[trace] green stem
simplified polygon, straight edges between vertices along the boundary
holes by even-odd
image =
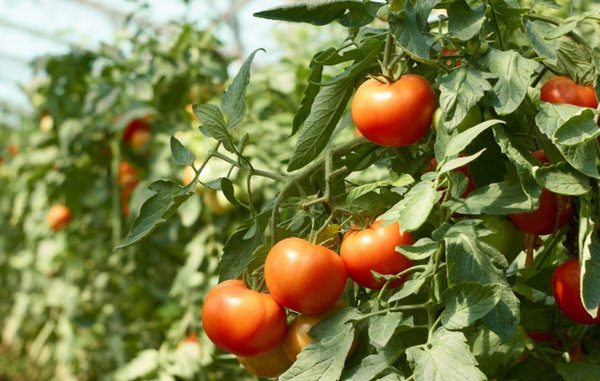
[[[214,151],[211,155],[229,163],[230,164],[237,167],[241,169],[246,169],[250,172],[251,176],[258,176],[268,178],[282,183],[285,179],[285,177],[273,172],[252,168],[251,166],[249,170],[233,159],[219,152]]]
[[[120,143],[121,139],[116,137],[111,140],[110,144],[112,155],[111,168],[113,184],[112,191],[112,214],[111,219],[113,247],[119,244],[121,239],[122,231],[121,208],[121,203],[119,195],[119,185],[118,181],[119,165],[121,158]]]
[[[502,50],[505,50],[505,47],[502,38],[499,25],[494,7],[491,1],[489,4],[491,9],[492,17],[498,40],[498,42]]]
[[[384,75],[389,76],[389,72],[391,59],[393,50],[393,41],[394,43],[393,35],[391,29],[391,27],[388,27],[387,32],[385,46],[383,64],[384,71]]]

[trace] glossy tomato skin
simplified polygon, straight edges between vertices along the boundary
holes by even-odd
[[[292,364],[292,363],[285,354],[281,343],[273,349],[263,354],[257,356],[249,357],[237,356],[238,360],[243,367],[250,373],[258,377],[270,378],[274,378],[278,377],[286,371]]]
[[[518,228],[527,233],[535,235],[545,235],[553,233],[563,227],[571,218],[573,211],[572,202],[567,202],[566,204],[559,207],[559,196],[552,192],[546,189],[542,189],[540,196],[539,205],[538,209],[534,211],[516,214],[510,214],[509,217]],[[531,153],[534,157],[545,165],[550,163],[544,152],[540,150]]]
[[[363,136],[377,144],[385,146],[408,146],[418,141],[424,137],[432,122],[432,116],[436,107],[436,98],[433,88],[423,77],[413,74],[409,74],[390,84],[382,83],[374,79],[367,80],[357,90],[351,103],[351,112],[354,123]]]
[[[344,290],[347,278],[346,270],[340,257],[333,251],[323,246],[316,245],[298,238],[287,238],[277,243],[269,252],[265,262],[264,275],[267,288],[275,300],[282,305],[299,312],[309,314],[314,314],[322,312],[330,308],[340,297]]]
[[[571,320],[580,324],[596,324],[600,323],[600,316],[594,319],[589,314],[584,307],[580,297],[580,267],[578,259],[572,259],[565,262],[556,268],[552,277],[552,289],[557,305],[564,315]]]
[[[540,99],[545,102],[556,103],[570,104],[583,107],[597,108],[598,104],[594,90],[591,86],[584,86],[578,84],[569,78],[560,76],[552,78],[545,82],[541,89]]]
[[[372,225],[363,230],[351,230],[346,233],[341,243],[340,254],[349,275],[357,284],[370,289],[381,289],[386,282],[383,280],[375,281],[371,271],[386,275],[391,275],[399,273],[411,267],[414,262],[395,250],[398,245],[412,245],[414,242],[411,234],[407,232],[400,234],[400,227],[397,222],[386,225],[383,221],[375,221]],[[409,275],[408,274],[390,283],[387,287],[394,288],[402,285]]]
[[[237,356],[252,357],[268,352],[277,346],[284,336],[287,328],[286,311],[268,294],[262,293],[249,289],[242,280],[228,280],[212,288],[207,296],[202,309],[202,324],[207,335],[216,346]]]
[[[290,361],[295,362],[298,356],[304,347],[314,340],[309,334],[310,329],[323,320],[346,306],[341,300],[328,310],[319,314],[308,315],[306,314],[302,314],[298,316],[292,321],[282,342],[283,350]],[[353,344],[348,353],[348,358],[353,352],[357,343],[358,332],[355,329],[355,338]]]
[[[70,210],[67,206],[63,205],[53,205],[50,209],[46,215],[46,220],[51,230],[56,231],[64,229],[68,226],[72,219],[72,215]]]

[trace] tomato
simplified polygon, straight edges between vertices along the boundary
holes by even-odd
[[[193,180],[195,176],[195,172],[192,166],[186,166],[183,171],[182,175],[182,179],[183,185],[186,185],[190,184]]]
[[[123,141],[127,143],[131,148],[135,150],[139,150],[143,148],[150,142],[152,135],[150,125],[146,122],[147,117],[143,119],[135,119],[128,124],[123,134]]]
[[[265,353],[276,347],[284,337],[287,328],[286,311],[270,295],[252,290],[241,280],[228,280],[212,288],[206,297],[202,310],[202,324],[207,335],[216,346],[224,350],[239,356],[250,357]]]
[[[489,48],[489,44],[485,41],[481,41],[480,39],[474,39],[467,42],[467,49],[469,53],[475,56],[480,56],[486,53]]]
[[[511,222],[502,216],[487,215],[483,215],[476,218],[483,221],[486,226],[495,230],[495,232],[487,236],[482,237],[481,240],[493,246],[501,252],[506,257],[509,262],[512,262],[525,246],[525,236],[523,232],[515,227]]]
[[[315,314],[311,315],[307,314],[301,314],[294,319],[288,328],[288,330],[282,342],[282,346],[285,353],[292,362],[296,361],[297,357],[306,345],[314,340],[309,334],[310,329],[324,319],[332,315],[347,305],[341,301],[338,301],[328,310],[319,314]],[[349,349],[348,357],[352,354],[357,344],[358,332],[355,330],[355,339],[350,350]]]
[[[371,271],[386,275],[397,274],[411,267],[414,263],[402,254],[396,251],[396,247],[400,245],[413,245],[412,235],[408,232],[400,234],[400,225],[396,222],[385,225],[384,221],[375,221],[372,225],[363,230],[350,230],[345,234],[341,244],[340,254],[349,276],[358,284],[364,287],[374,289],[381,289],[386,282],[383,280],[375,281]],[[408,274],[390,283],[388,287],[393,288],[402,285],[408,276]]]
[[[8,154],[11,156],[16,156],[19,152],[19,146],[15,144],[10,144],[7,148]]]
[[[297,238],[287,238],[277,243],[269,252],[265,261],[264,274],[266,285],[274,299],[282,305],[302,313],[313,314],[322,312],[330,308],[341,296],[345,287],[347,276],[343,261],[335,252],[323,246],[313,244],[307,241]]]
[[[542,85],[540,97],[541,101],[553,103],[563,103],[584,107],[597,108],[598,104],[594,90],[591,86],[578,85],[578,84],[569,78],[558,76],[550,79]]]
[[[469,173],[468,166],[466,165],[455,169],[454,168],[454,172],[458,173],[459,172],[463,174],[467,177],[468,181],[467,188],[460,197],[465,198],[476,188],[472,178]],[[430,166],[425,169],[425,173],[434,170],[438,164],[436,159],[432,158],[430,162]],[[465,157],[466,155],[461,153],[458,157]]]
[[[260,355],[252,357],[247,357],[237,356],[238,360],[243,367],[250,373],[258,377],[271,378],[276,378],[285,372],[292,364],[292,363],[286,355],[281,344],[270,351]]]
[[[553,233],[557,231],[561,228],[570,220],[573,210],[572,204],[569,198],[564,197],[551,192],[546,189],[542,189],[539,202],[539,207],[535,211],[516,214],[510,214],[509,217],[518,228],[527,233],[535,235],[545,235]],[[543,151],[539,150],[531,154],[545,165],[549,164],[547,157]]]
[[[391,84],[382,83],[374,79],[369,79],[360,86],[356,92],[352,101],[351,108],[352,117],[356,126],[365,137],[376,144],[387,146],[405,146],[413,144],[423,138],[431,125],[433,113],[436,107],[436,98],[433,88],[423,77],[413,74],[403,75],[398,81]]]
[[[49,210],[45,217],[48,224],[51,230],[56,231],[66,228],[72,220],[72,215],[70,210],[67,206],[63,205],[54,205]]]
[[[119,162],[118,182],[122,187],[126,187],[131,188],[135,187],[139,182],[138,171],[136,167],[125,161]]]
[[[565,262],[556,268],[552,277],[552,288],[556,304],[566,317],[577,323],[584,324],[595,324],[600,323],[600,315],[596,318],[592,318],[590,314],[586,311],[581,300],[580,293],[580,267],[578,259],[572,259]],[[598,311],[600,313],[600,305]]]

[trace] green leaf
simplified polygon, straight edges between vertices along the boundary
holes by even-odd
[[[434,42],[432,38],[427,35],[427,29],[420,27],[418,10],[413,6],[412,2],[408,1],[404,9],[404,14],[402,18],[392,16],[390,19],[390,26],[393,34],[399,44],[411,53],[419,57],[426,59],[430,59],[430,49]]]
[[[491,283],[485,284],[469,282],[463,282],[456,285],[447,291],[444,296],[445,304],[445,308],[441,316],[442,323],[447,330],[459,330],[467,327],[486,315],[499,303],[504,289],[506,285],[495,283]]]
[[[280,376],[279,380],[283,381],[287,380],[302,381],[306,380],[325,381],[335,380],[339,378],[342,372],[347,355],[352,345],[355,328],[352,322],[360,316],[356,309],[344,308],[316,325],[310,330],[309,335],[315,339],[304,348],[290,369]]]
[[[451,35],[460,40],[465,41],[469,40],[479,33],[485,20],[485,6],[483,5],[474,10],[470,8],[464,0],[453,2],[448,9],[449,25],[449,31]]]
[[[193,111],[202,124],[201,129],[205,134],[218,140],[223,143],[224,147],[232,153],[234,145],[228,133],[223,115],[220,109],[216,105],[208,104],[203,104],[201,105],[193,105]]]
[[[409,258],[416,261],[425,259],[431,256],[438,248],[438,243],[434,241],[429,238],[422,238],[418,240],[418,241],[411,245],[401,245],[396,247],[396,250]]]
[[[590,83],[593,81],[595,72],[590,53],[581,45],[577,43],[567,36],[563,36],[559,40],[558,58],[555,70],[561,73],[567,73],[569,78],[576,78],[582,83]]]
[[[383,348],[389,341],[391,339],[403,318],[403,314],[400,312],[389,312],[383,315],[377,315],[370,318],[368,331],[371,342]]]
[[[367,24],[373,19],[366,10],[362,2],[358,0],[348,1],[339,1],[299,1],[292,4],[286,5],[255,13],[255,17],[292,22],[304,22],[316,25],[325,25],[337,20],[345,26],[349,26],[359,27]],[[347,12],[353,16],[354,17],[348,17]],[[368,6],[373,2],[366,2]]]
[[[473,354],[479,363],[479,368],[485,373],[490,376],[495,374],[507,364],[522,355],[526,349],[527,339],[524,331],[520,329],[508,340],[503,340],[492,331],[484,327],[477,327],[479,328],[467,337]]]
[[[179,164],[184,165],[193,165],[195,160],[195,155],[182,145],[180,141],[173,136],[171,136],[170,141],[170,145],[172,154],[175,159]]]
[[[291,136],[295,135],[307,118],[310,114],[310,111],[314,101],[321,87],[317,84],[321,81],[324,65],[319,61],[324,57],[334,53],[337,53],[335,49],[331,48],[317,53],[310,62],[311,73],[308,79],[308,83],[304,91],[304,95],[300,103],[300,107],[294,117]]]
[[[463,333],[448,331],[442,328],[435,332],[428,346],[424,347],[409,347],[406,352],[408,361],[414,364],[414,379],[419,380],[454,381],[464,380],[477,381],[483,381],[487,380],[486,376],[477,368],[477,362],[471,353],[465,337]]]
[[[249,56],[243,64],[232,82],[223,95],[221,105],[222,109],[229,117],[227,128],[231,129],[235,128],[240,124],[244,117],[246,112],[246,105],[245,101],[246,91],[250,78],[250,70],[254,57],[259,50],[265,51],[262,49],[257,49],[249,55]]]
[[[519,186],[510,184],[505,181],[500,183],[494,183],[480,187],[471,192],[467,199],[458,199],[453,201],[461,206],[457,208],[457,213],[478,215],[480,214],[503,215],[522,212],[530,210],[530,203],[528,198]]]
[[[341,81],[335,84],[321,88],[313,103],[312,109],[301,130],[290,160],[288,164],[288,170],[291,171],[301,168],[316,158],[321,152],[327,144],[331,136],[345,109],[352,92],[353,87],[351,81]]]
[[[577,22],[572,22],[568,23],[564,23],[560,25],[556,26],[554,26],[549,30],[545,33],[545,39],[550,40],[557,39],[571,32],[576,28],[577,24]]]
[[[352,189],[348,194],[346,201],[347,205],[351,206],[358,198],[379,188],[388,186],[401,187],[407,186],[413,183],[414,179],[410,175],[406,174],[402,174],[399,178],[392,182],[388,181],[380,181],[367,184],[360,185]]]
[[[559,126],[555,131],[553,135],[553,141],[561,145],[571,146],[583,143],[597,139],[600,134],[600,129],[594,120],[595,110],[591,109],[583,108],[579,113],[573,116]]]
[[[558,146],[561,153],[568,163],[577,170],[587,176],[595,178],[600,178],[596,164],[597,149],[595,141],[589,141],[589,142],[574,146]]]
[[[600,302],[600,240],[595,229],[594,213],[594,210],[588,198],[581,199],[580,213],[579,236],[578,242],[580,263],[581,263],[581,299],[585,308],[593,318],[597,318]]]
[[[455,156],[462,152],[479,134],[491,127],[498,124],[505,124],[505,122],[501,120],[495,119],[485,121],[472,127],[465,131],[451,138],[446,147],[445,153],[445,157],[447,158]]]
[[[484,148],[478,152],[472,155],[468,156],[460,157],[447,161],[438,171],[440,174],[452,171],[455,169],[460,168],[466,165],[480,157],[486,149]]]
[[[372,379],[394,363],[404,352],[405,347],[400,337],[396,336],[375,354],[367,355],[358,365],[353,368],[345,370],[342,375],[342,380],[347,381],[360,381]]]
[[[485,92],[493,89],[486,79],[491,78],[491,74],[468,68],[464,65],[439,78],[440,98],[439,97],[440,104],[444,118],[444,125],[450,130],[454,129],[465,117],[470,109],[484,96]]]
[[[527,93],[528,87],[532,80],[532,76],[540,64],[530,59],[525,58],[515,51],[511,50],[505,51],[499,51],[494,49],[490,49],[485,58],[491,73],[498,77],[498,80],[494,86],[493,90],[492,103],[496,112],[500,115],[506,115],[515,111],[523,101]]]
[[[242,204],[236,199],[234,186],[232,182],[229,178],[223,177],[220,180],[220,190],[221,190],[228,201],[237,206],[241,206]]]
[[[534,171],[535,178],[539,185],[555,193],[576,196],[580,196],[588,193],[591,189],[589,179],[584,176],[580,173],[571,168],[568,164],[561,162],[560,164],[536,168]]]
[[[223,248],[223,254],[220,261],[220,266],[219,283],[229,279],[235,279],[241,274],[246,266],[252,261],[254,257],[253,253],[258,249],[263,242],[260,234],[255,234],[248,239],[243,239],[247,232],[247,229],[240,229],[233,233],[229,238]]]
[[[558,362],[556,365],[556,369],[560,375],[564,378],[565,381],[585,381],[596,380],[600,379],[600,365],[596,364],[592,364],[583,362]]]
[[[418,292],[421,288],[426,280],[426,276],[420,276],[414,279],[410,279],[404,282],[399,290],[391,296],[388,300],[390,303],[401,300],[409,296]]]
[[[361,49],[365,52],[364,56],[357,60],[351,65],[345,68],[345,70],[341,73],[336,75],[326,82],[319,84],[323,86],[328,86],[336,83],[342,80],[351,79],[362,73],[376,62],[383,46],[383,41],[373,39],[366,42]]]
[[[402,232],[417,230],[427,219],[433,207],[440,198],[440,194],[436,190],[432,181],[421,181],[408,191],[402,200],[396,204],[385,213],[378,218],[382,220],[398,221]]]
[[[134,222],[124,241],[113,249],[116,250],[132,245],[151,234],[157,227],[161,225],[175,213],[180,205],[188,199],[193,193],[195,186],[194,182],[185,187],[183,187],[171,181],[160,180],[153,183],[149,187],[150,190],[157,193],[148,199],[142,206],[140,213]]]
[[[527,34],[531,42],[532,46],[538,55],[545,58],[548,63],[555,64],[557,63],[557,54],[559,43],[557,40],[547,40],[545,36],[547,32],[553,30],[556,26],[540,21],[531,21],[527,20],[525,24]]]

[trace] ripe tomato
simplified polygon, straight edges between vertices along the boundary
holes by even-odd
[[[535,235],[545,235],[553,233],[557,231],[561,228],[570,220],[573,210],[572,204],[569,199],[551,192],[546,189],[542,189],[540,196],[539,207],[535,211],[516,214],[510,214],[509,217],[518,228],[527,233]],[[546,166],[550,163],[542,149],[531,153]]]
[[[19,146],[15,144],[10,144],[7,148],[8,154],[11,156],[16,156],[19,152]]]
[[[580,293],[580,267],[578,259],[572,259],[565,262],[556,268],[552,277],[552,289],[557,305],[566,317],[577,323],[584,324],[595,324],[600,323],[600,316],[594,319],[590,315],[585,309],[581,300]]]
[[[345,287],[347,276],[343,261],[335,252],[323,246],[316,245],[298,238],[288,238],[279,242],[270,250],[265,261],[264,274],[266,285],[274,299],[281,304],[298,312],[309,314],[320,313],[330,308],[341,296]]]
[[[51,230],[56,231],[66,228],[72,220],[72,215],[70,210],[67,206],[63,205],[53,205],[50,209],[46,215],[46,220]]]
[[[467,188],[460,197],[465,198],[476,188],[472,178],[469,173],[468,166],[466,165],[455,169],[454,168],[454,172],[459,172],[463,174],[467,177],[468,181]],[[425,173],[436,169],[438,164],[436,159],[432,158],[430,162],[430,166],[425,169]],[[461,153],[458,157],[465,157],[466,155]]]
[[[296,361],[297,357],[305,346],[315,339],[308,334],[310,329],[324,319],[332,315],[347,305],[341,301],[338,301],[328,310],[322,313],[313,315],[301,314],[294,319],[288,328],[288,330],[282,342],[282,346],[285,353],[292,362]],[[356,346],[358,336],[355,330],[355,339],[351,348],[348,353],[348,357],[352,354]]]
[[[118,174],[118,182],[121,187],[128,188],[134,188],[139,182],[138,172],[137,168],[128,162],[124,161],[119,163]]]
[[[587,86],[579,85],[569,78],[558,76],[550,79],[542,85],[540,97],[541,101],[553,103],[564,103],[584,107],[597,108],[598,104],[594,90],[591,86]]]
[[[352,117],[356,126],[365,137],[376,144],[387,146],[405,146],[410,145],[423,138],[431,125],[433,113],[436,107],[436,98],[433,88],[423,77],[413,74],[403,75],[398,81],[391,84],[382,83],[374,79],[369,79],[360,86],[356,92],[352,101],[351,108]]]
[[[183,171],[182,175],[182,179],[183,185],[186,185],[190,184],[193,180],[195,176],[195,172],[192,166],[186,166]]]
[[[212,288],[207,296],[202,309],[202,324],[207,335],[215,345],[222,349],[239,356],[250,357],[265,353],[276,347],[284,336],[287,328],[286,311],[270,295],[252,290],[241,280],[228,280]]]
[[[375,221],[372,225],[363,230],[350,230],[345,234],[341,244],[340,254],[349,275],[355,282],[364,287],[374,289],[381,289],[386,282],[383,280],[375,281],[371,271],[386,275],[391,275],[399,273],[411,267],[414,262],[395,250],[398,245],[413,245],[413,239],[411,233],[400,234],[400,227],[397,222],[385,225],[383,221]],[[390,283],[389,288],[399,287],[409,275],[408,274]]]
[[[144,147],[150,142],[152,135],[150,126],[145,119],[133,119],[127,126],[123,134],[123,141],[128,144],[134,150],[139,150]]]
[[[243,367],[250,373],[258,377],[271,378],[276,378],[285,372],[292,364],[286,355],[281,344],[280,344],[268,352],[257,356],[247,357],[237,356],[238,360]]]

